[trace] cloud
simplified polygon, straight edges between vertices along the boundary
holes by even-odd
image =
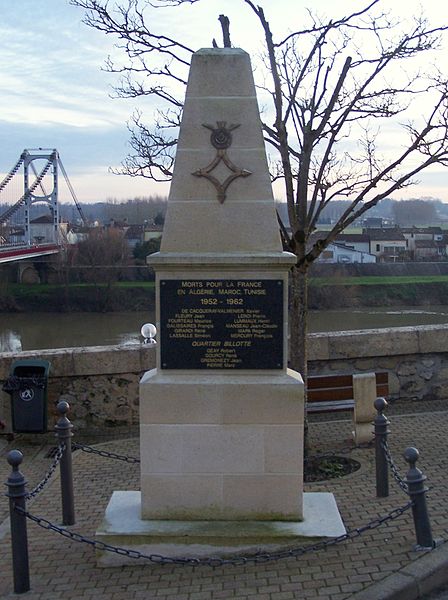
[[[129,197],[129,190],[142,195],[150,186],[149,181],[108,175],[108,165],[118,165],[128,152],[126,122],[136,105],[145,112],[146,122],[150,123],[155,104],[148,98],[137,100],[114,100],[110,98],[111,86],[117,83],[117,76],[100,70],[108,54],[120,56],[113,46],[113,38],[91,29],[81,22],[83,11],[70,5],[68,0],[22,0],[2,3],[2,18],[0,22],[0,79],[2,86],[0,97],[0,171],[6,172],[15,162],[23,149],[31,147],[54,147],[58,149],[69,174],[79,184],[79,199],[101,199],[108,196]],[[192,49],[210,46],[213,37],[221,44],[221,31],[217,16],[224,11],[230,17],[231,40],[255,55],[261,48],[259,25],[251,10],[240,0],[226,0],[224,10],[222,0],[209,0],[192,4],[186,3],[179,7],[151,12],[157,31],[184,39]],[[302,25],[301,17],[305,15],[304,7],[310,4],[303,0],[260,0],[277,38]],[[339,17],[353,10],[353,0],[342,0],[336,5],[329,6],[328,0],[313,0],[313,10]],[[396,14],[412,15],[420,0],[398,0],[392,4]],[[384,153],[389,152],[397,139],[384,128]],[[428,6],[424,10],[437,18],[440,11],[439,5]],[[446,176],[441,174],[436,186],[442,186]]]

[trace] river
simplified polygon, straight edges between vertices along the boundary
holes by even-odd
[[[141,312],[89,313],[0,313],[0,352],[15,352],[53,348],[136,343],[141,342],[140,330],[143,323],[155,321],[154,311]],[[430,307],[368,308],[320,311],[310,311],[310,331],[314,332],[346,330],[448,323],[448,306],[434,306]]]

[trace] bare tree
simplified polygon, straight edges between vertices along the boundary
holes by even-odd
[[[444,24],[433,28],[422,15],[399,21],[382,9],[384,0],[369,0],[348,16],[327,20],[308,12],[306,25],[281,38],[275,38],[263,9],[250,0],[239,0],[258,25],[265,52],[256,72],[261,93],[271,99],[263,114],[263,128],[266,142],[272,153],[272,180],[282,180],[288,208],[289,224],[279,221],[284,247],[298,256],[292,271],[291,365],[307,377],[306,337],[307,333],[307,275],[310,265],[339,233],[384,198],[413,182],[417,175],[432,165],[448,165],[448,83],[446,77],[428,65],[433,52],[439,48],[447,28]],[[153,28],[155,9],[193,4],[202,0],[124,0],[115,8],[109,8],[106,0],[71,0],[73,4],[85,9],[85,22],[91,27],[116,36],[126,62],[119,66],[108,60],[107,69],[123,77],[116,90],[119,97],[154,97],[160,106],[156,121],[150,126],[144,125],[139,112],[130,123],[132,153],[123,163],[123,172],[132,175],[143,175],[158,180],[168,179],[171,175],[182,101],[192,49],[181,42]],[[338,198],[350,200],[347,208],[324,238],[313,243],[310,238],[325,207]],[[394,141],[399,140],[391,151],[382,151],[382,133],[387,125]],[[417,102],[420,117],[410,120]]]
[[[74,266],[86,267],[84,277],[88,281],[99,283],[105,283],[110,285],[119,278],[120,272],[120,267],[130,263],[130,249],[124,237],[124,233],[122,230],[112,227],[106,229],[100,228],[95,228],[91,229],[88,237],[77,244],[75,255],[73,259]]]

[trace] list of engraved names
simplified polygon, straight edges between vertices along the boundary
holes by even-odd
[[[160,281],[161,345],[161,367],[168,369],[278,369],[283,367],[283,280],[278,280],[202,279],[198,280],[164,280]]]

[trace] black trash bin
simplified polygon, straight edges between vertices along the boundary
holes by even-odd
[[[11,368],[10,375],[2,389],[11,395],[12,430],[17,433],[45,433],[47,429],[47,390],[48,376],[50,365],[49,361],[29,359],[24,359],[14,362]]]

